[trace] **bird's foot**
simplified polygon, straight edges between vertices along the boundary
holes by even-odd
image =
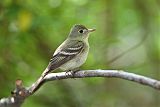
[[[69,77],[74,78],[75,77],[75,73],[81,69],[77,68],[75,69],[66,71],[66,77]]]
[[[67,70],[69,71],[66,71],[65,75],[67,76],[65,77],[73,77],[73,73],[75,73],[71,70]]]

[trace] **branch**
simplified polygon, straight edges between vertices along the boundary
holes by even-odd
[[[20,107],[23,103],[27,97],[33,94],[45,83],[49,81],[59,80],[63,79],[74,78],[78,78],[95,77],[106,77],[113,78],[111,77],[119,78],[131,81],[148,86],[149,86],[158,90],[160,90],[160,81],[147,77],[132,73],[127,72],[120,70],[84,70],[74,73],[74,74],[70,72],[66,73],[66,72],[55,73],[51,73],[47,75],[42,79],[42,77],[39,78],[43,80],[41,81],[39,81],[39,79],[33,84],[30,87],[26,88],[23,85],[21,80],[16,80],[16,89],[12,92],[12,96],[7,98],[4,98],[0,99],[0,107]]]
[[[135,82],[141,84],[149,86],[158,90],[160,90],[160,81],[147,77],[132,73],[127,72],[120,70],[85,70],[77,72],[73,75],[71,73],[66,76],[66,72],[56,73],[51,73],[47,75],[44,79],[45,83],[47,81],[52,81],[57,79],[61,80],[59,79],[77,78],[93,77],[110,77],[108,78],[114,77],[123,79]]]

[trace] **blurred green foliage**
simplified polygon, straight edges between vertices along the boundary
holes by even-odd
[[[14,81],[19,78],[23,80],[26,86],[31,85],[39,76],[45,68],[54,51],[66,38],[72,25],[77,24],[83,24],[90,28],[97,28],[96,32],[92,33],[90,37],[90,44],[91,46],[89,55],[86,63],[82,67],[82,69],[121,69],[159,79],[160,77],[160,4],[159,0],[1,0],[0,3],[0,79],[0,98],[10,95],[10,91],[14,88]],[[50,82],[46,84],[24,103],[23,107],[102,107],[160,107],[160,97],[159,92],[153,89],[124,80],[103,78],[88,78],[86,79],[66,80]],[[135,49],[126,53],[121,57],[112,63],[107,62],[112,59],[124,51],[139,43],[145,37],[145,41]]]

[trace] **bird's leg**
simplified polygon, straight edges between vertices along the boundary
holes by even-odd
[[[80,71],[80,68],[76,68],[74,69],[73,69],[71,73],[74,78],[74,74],[79,71]]]
[[[72,70],[67,70],[65,73],[66,77],[71,77],[72,75]]]
[[[66,75],[67,77],[71,77],[74,78],[74,74],[81,69],[77,68],[76,68],[71,70],[66,71]],[[69,75],[69,73],[70,73],[70,74]]]

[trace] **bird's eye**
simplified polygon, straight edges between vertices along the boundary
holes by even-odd
[[[83,30],[79,30],[79,33],[83,33]]]

